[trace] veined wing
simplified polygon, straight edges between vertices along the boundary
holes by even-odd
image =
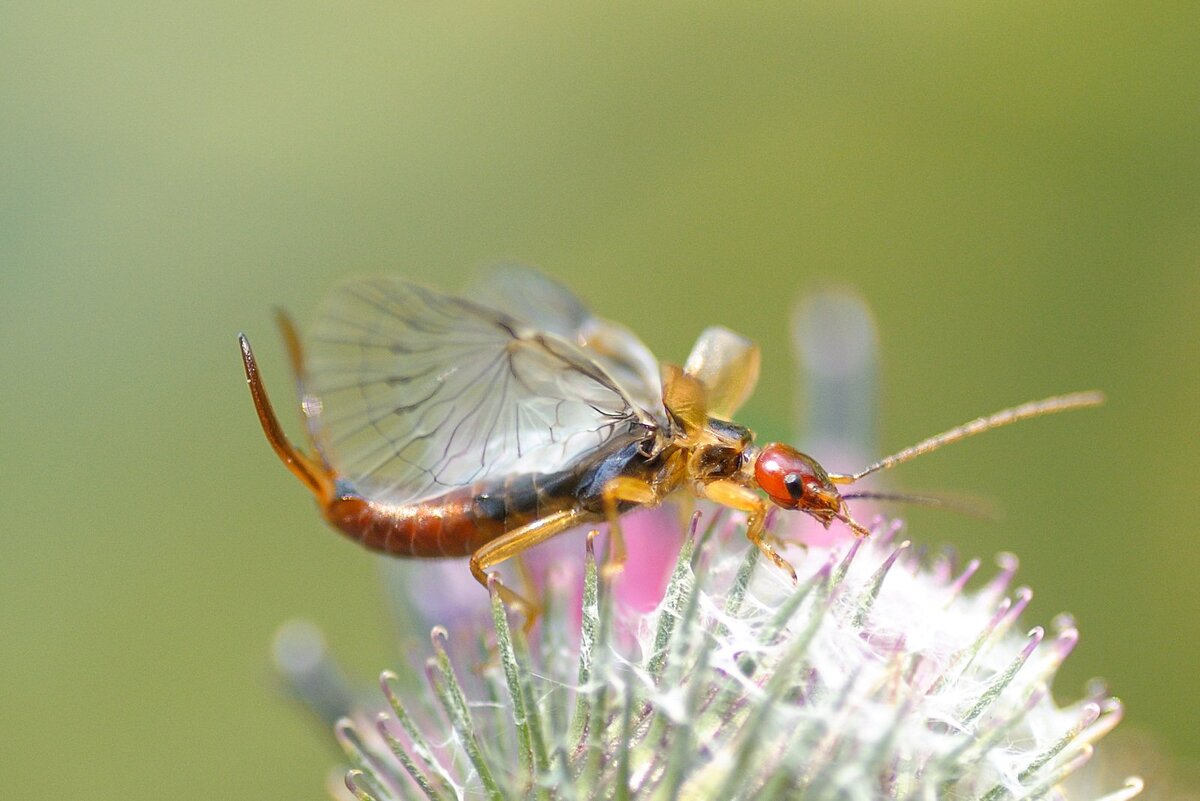
[[[490,477],[557,471],[602,448],[650,437],[661,424],[662,408],[642,407],[588,354],[561,336],[534,327],[509,314],[398,279],[373,279],[346,284],[331,295],[312,337],[305,389],[310,421],[325,460],[358,491],[370,497],[401,503],[416,501]]]
[[[662,382],[658,363],[654,356],[635,334],[620,324],[595,316],[568,288],[530,267],[509,264],[488,269],[476,283],[475,292],[481,303],[526,321],[539,329],[556,334],[581,348],[594,361],[601,365],[627,396],[643,409],[662,409]]]

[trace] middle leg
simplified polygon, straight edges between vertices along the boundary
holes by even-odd
[[[627,558],[627,551],[620,521],[620,503],[629,503],[641,507],[658,505],[666,494],[653,484],[642,479],[625,476],[619,476],[608,481],[602,489],[602,498],[606,520],[609,526],[610,548],[609,557],[601,569],[602,575],[608,579],[622,572]]]

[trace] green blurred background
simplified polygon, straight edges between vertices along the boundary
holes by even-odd
[[[1069,699],[1098,674],[1129,704],[1128,725],[1155,732],[1176,760],[1200,758],[1200,588],[1196,514],[1200,409],[1200,5],[1183,2],[679,4],[557,9],[534,5],[300,2],[5,4],[0,13],[0,306],[4,538],[0,558],[0,787],[93,799],[319,798],[333,755],[328,738],[278,695],[267,656],[274,627],[296,614],[319,620],[345,664],[362,677],[399,662],[372,559],[323,529],[301,487],[281,469],[260,435],[246,391],[233,335],[252,334],[277,399],[287,405],[289,383],[270,313],[280,303],[306,321],[327,287],[346,275],[397,272],[453,289],[481,264],[515,258],[544,266],[607,315],[631,324],[663,358],[681,359],[702,326],[724,322],[763,343],[765,378],[743,418],[769,435],[786,436],[794,413],[788,308],[805,289],[837,283],[859,288],[878,314],[883,360],[882,441],[891,449],[1003,404],[1094,386],[1110,394],[1108,407],[1000,432],[905,467],[904,486],[983,491],[1007,511],[998,525],[915,511],[910,531],[924,542],[954,541],[966,555],[1021,554],[1021,580],[1037,590],[1028,625],[1074,611],[1084,636],[1055,689]]]

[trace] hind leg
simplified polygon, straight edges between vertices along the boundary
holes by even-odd
[[[594,519],[593,515],[585,511],[576,509],[555,513],[508,532],[485,544],[475,551],[470,560],[470,568],[475,579],[487,589],[489,569],[558,534]],[[502,584],[497,583],[498,590],[504,603],[520,610],[526,617],[525,630],[531,629],[540,614],[540,604],[521,595]]]

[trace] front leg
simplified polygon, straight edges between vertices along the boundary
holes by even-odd
[[[764,525],[768,509],[766,501],[754,490],[730,480],[719,480],[703,485],[701,490],[705,498],[726,507],[748,513],[746,536],[757,548],[782,570],[789,575],[794,585],[798,583],[797,575],[793,566],[777,553],[764,534]]]

